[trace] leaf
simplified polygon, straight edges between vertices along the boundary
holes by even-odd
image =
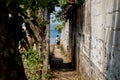
[[[60,25],[55,25],[54,28],[56,31],[57,29],[60,34],[63,27],[63,25],[59,24]]]
[[[19,4],[25,4],[26,1],[24,0],[18,0]]]
[[[66,5],[68,2],[68,0],[59,0],[60,5]]]
[[[34,25],[39,26],[37,21],[36,23],[36,20],[31,20],[31,21]]]
[[[21,55],[18,53],[16,53],[15,60],[18,65],[22,65],[20,58]]]
[[[26,9],[19,7],[19,13],[23,16],[24,16],[25,19],[30,18],[27,16],[27,12]]]
[[[48,22],[44,20],[45,21],[43,21],[39,24],[43,27],[45,27]]]
[[[34,36],[34,33],[32,29],[30,28],[30,24],[26,22],[25,23],[26,29],[27,29],[30,35],[30,38],[33,34]]]
[[[9,57],[8,49],[7,48],[4,52],[4,56],[7,57]]]
[[[44,8],[46,8],[48,5],[48,0],[39,0],[39,5]]]
[[[17,24],[20,26],[23,26],[21,25],[25,22],[23,18],[21,17],[23,16],[18,16],[16,22],[17,20]]]

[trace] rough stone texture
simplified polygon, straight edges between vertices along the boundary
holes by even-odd
[[[72,58],[75,58],[76,62],[75,64],[77,68],[81,75],[81,80],[120,80],[120,53],[120,21],[120,0],[86,0],[86,1],[83,6],[77,9],[76,16],[73,15],[73,17],[70,22],[72,25],[72,29],[69,29],[72,31],[68,31],[71,36],[70,39],[70,43],[73,44],[68,46],[71,47],[72,56],[75,56]],[[76,20],[74,20],[74,17],[76,17]],[[75,23],[72,23],[73,21]],[[77,24],[75,25],[72,24]]]
[[[65,27],[63,27],[61,34],[61,43],[64,47],[66,51],[69,45],[69,20],[65,23]]]
[[[87,80],[94,80],[92,79],[99,80],[119,80],[120,78],[120,67],[119,69],[120,64],[119,61],[120,57],[119,52],[120,52],[119,47],[120,49],[119,45],[120,41],[119,37],[120,29],[119,31],[120,23],[117,21],[120,21],[120,15],[119,17],[120,11],[120,0],[104,0],[106,1],[100,0],[88,0],[87,2],[86,0],[85,7],[84,19],[83,24],[84,24],[83,33],[84,37],[80,37],[84,39],[84,41],[79,43],[81,43],[80,47],[81,46],[80,50],[81,50],[79,54],[80,56],[80,63],[79,68],[81,73],[85,72],[84,73],[82,77],[85,78],[86,74],[88,76]],[[89,26],[90,27],[89,29],[90,33],[89,35],[87,30],[86,32],[86,28]],[[87,25],[86,21],[92,23],[89,25]],[[88,12],[89,10],[90,12],[90,13]],[[90,15],[90,16],[87,15],[91,14]],[[77,27],[79,27],[78,25]],[[86,17],[87,16],[89,17]],[[81,67],[82,66],[84,67]]]

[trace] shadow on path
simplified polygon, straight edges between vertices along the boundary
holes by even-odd
[[[50,60],[50,64],[51,70],[66,70],[64,71],[70,70],[68,71],[73,70],[74,70],[72,66],[72,63],[71,62],[67,63],[63,63],[63,59],[61,58],[53,58]]]
[[[49,58],[50,63],[49,61],[51,70],[64,70],[66,71],[69,70],[67,71],[71,70],[69,71],[74,70],[71,62],[67,61],[68,62],[64,62],[65,58],[65,56],[61,54],[60,49],[61,48],[57,49],[54,45],[54,51],[51,52]]]
[[[49,80],[78,80],[78,76],[77,73],[72,65],[71,60],[69,60],[69,57],[64,55],[64,54],[61,53],[61,49],[60,48],[56,48],[56,46],[52,46],[51,48],[51,52],[49,58],[50,67],[51,71],[51,79]],[[65,54],[67,54],[66,52]]]

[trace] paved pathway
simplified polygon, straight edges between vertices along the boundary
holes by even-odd
[[[75,73],[75,69],[74,71],[71,65],[71,62],[68,57],[69,56],[66,56],[62,54],[61,53],[60,48],[58,48],[55,46],[54,48],[53,57],[52,57],[50,62],[51,66],[50,64],[51,68],[51,72],[52,78],[51,80],[78,80],[78,76],[76,72]],[[53,45],[52,48],[53,50]]]

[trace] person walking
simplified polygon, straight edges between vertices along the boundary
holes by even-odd
[[[58,49],[60,45],[60,38],[58,34],[56,37],[56,45]]]

